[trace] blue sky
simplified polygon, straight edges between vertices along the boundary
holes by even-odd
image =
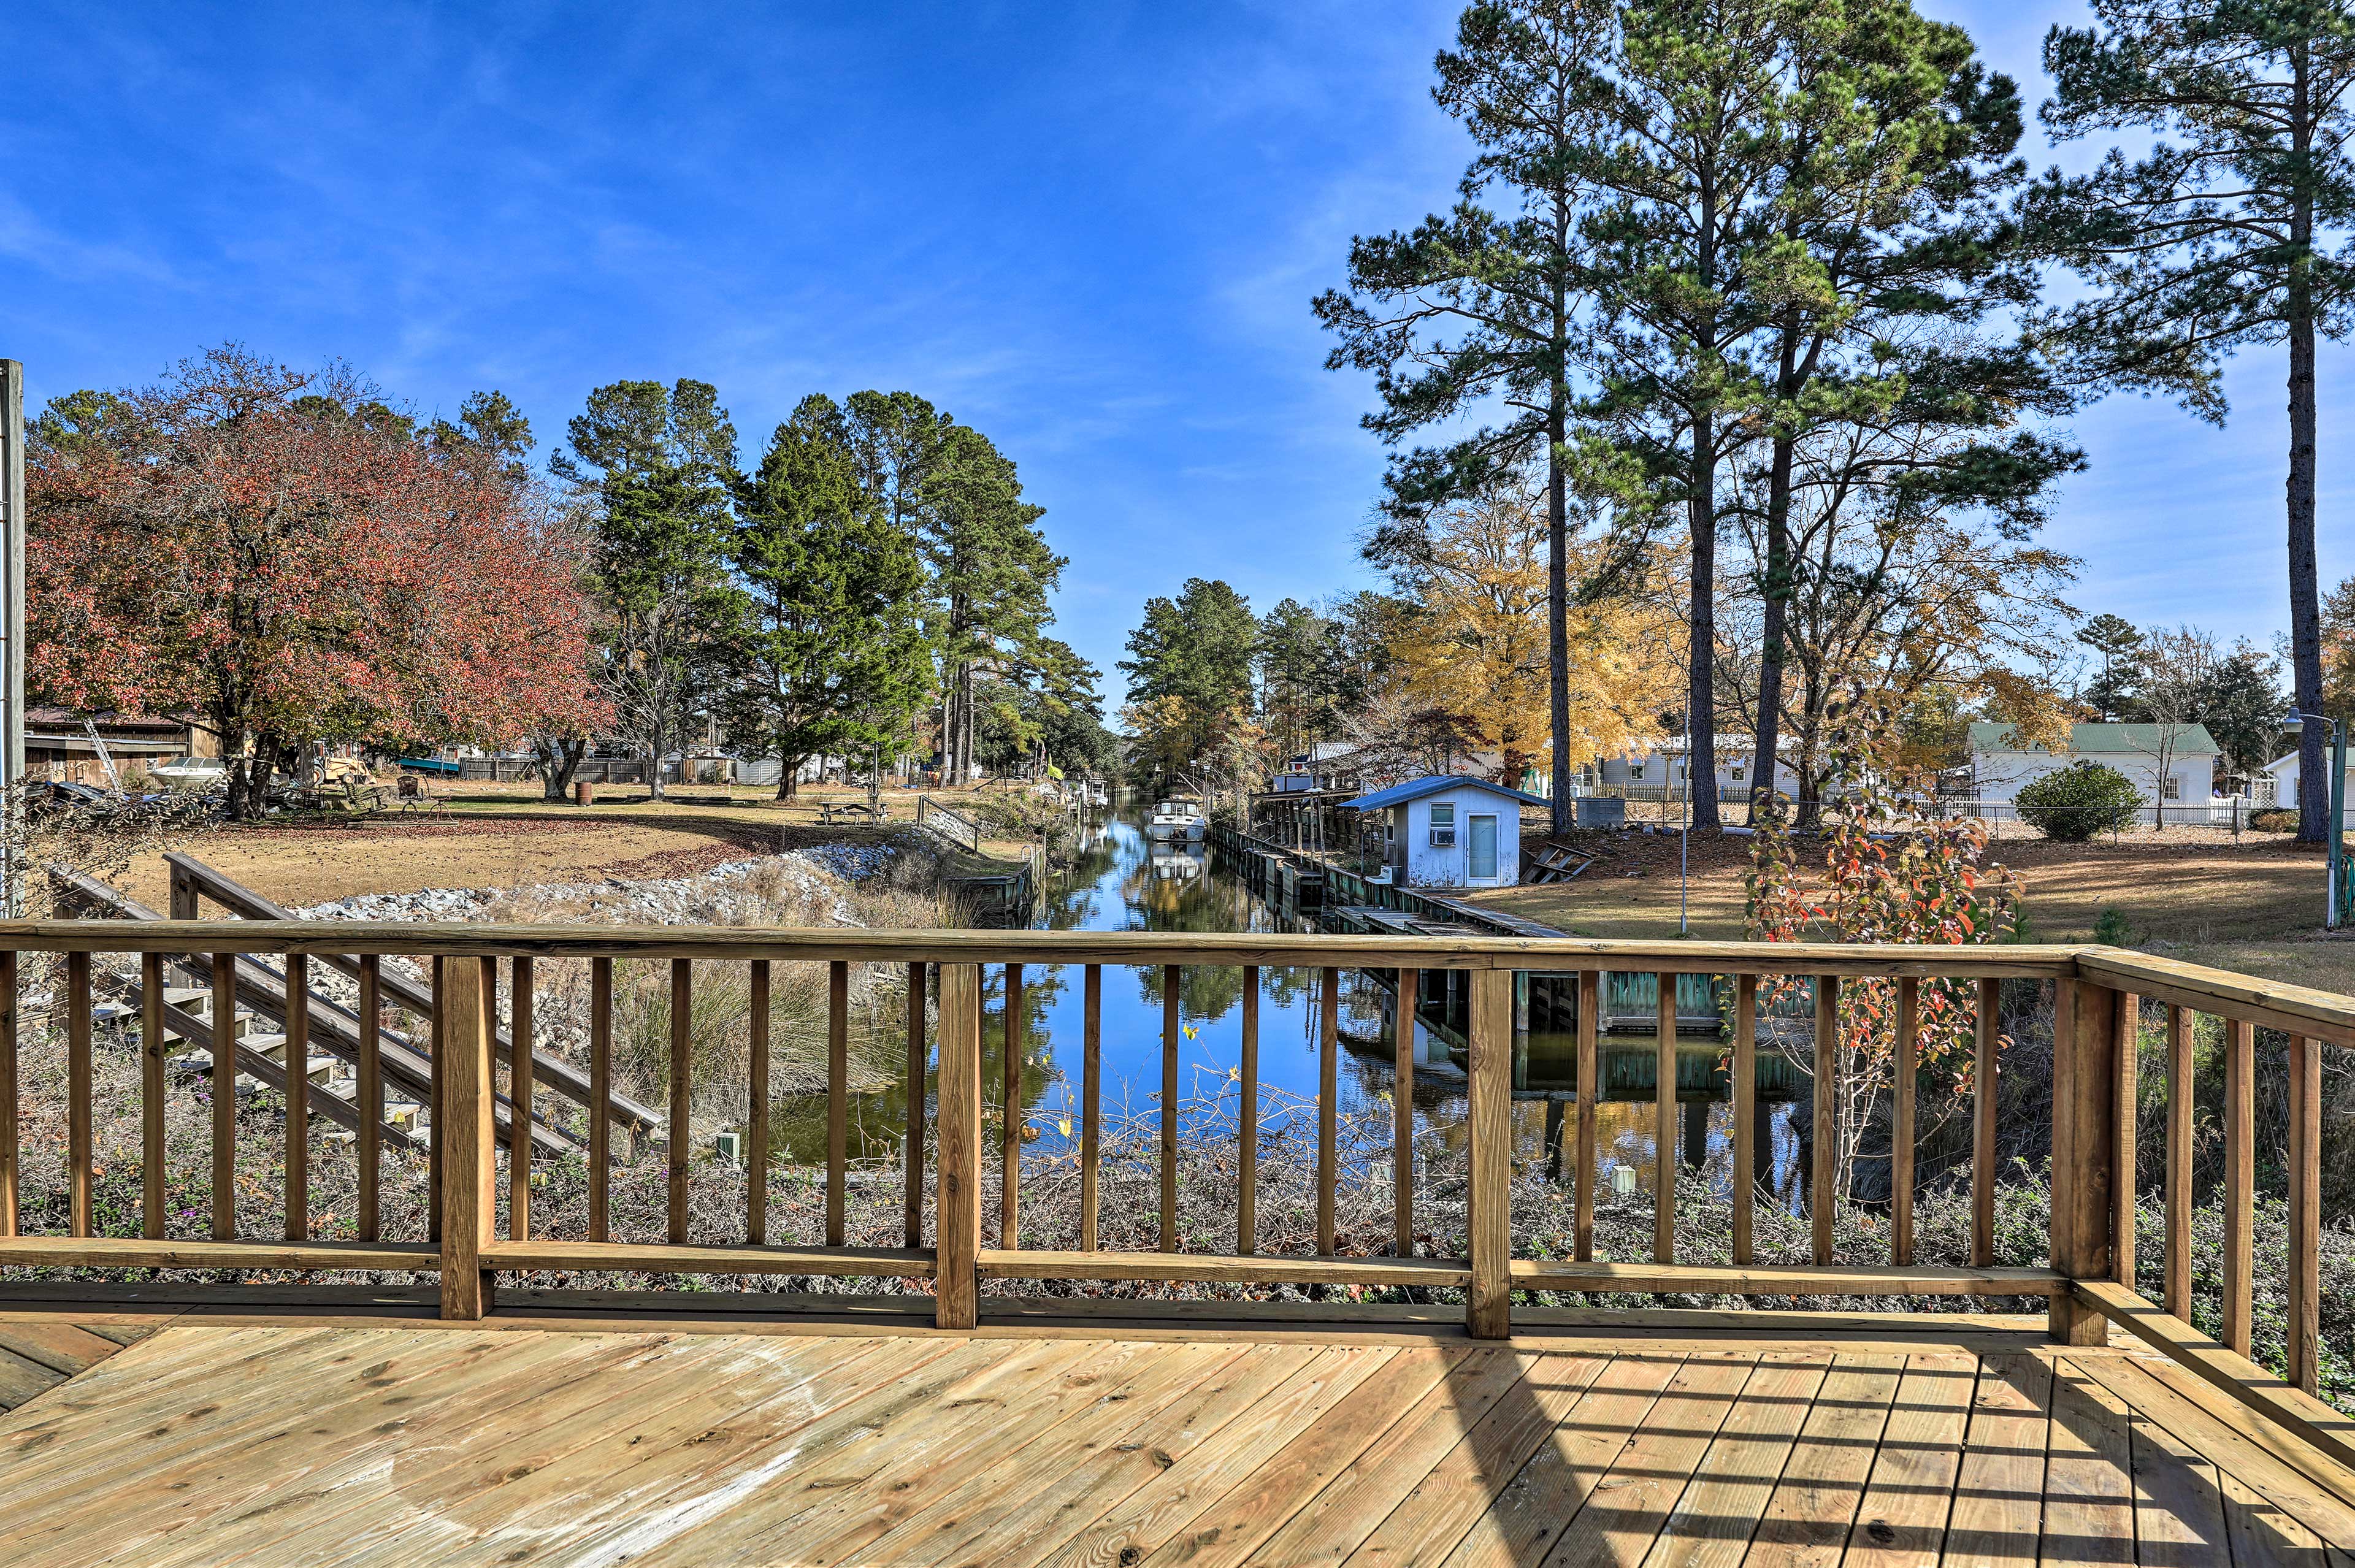
[[[1195,574],[1225,576],[1260,605],[1348,588],[1383,453],[1356,424],[1371,393],[1362,377],[1327,372],[1308,299],[1338,280],[1350,235],[1405,224],[1448,199],[1466,147],[1427,97],[1430,58],[1451,32],[1454,4],[929,5],[754,6],[51,5],[18,0],[0,14],[0,355],[26,360],[34,396],[148,379],[174,358],[229,337],[298,366],[341,355],[424,411],[451,411],[470,389],[506,389],[552,441],[591,386],[623,377],[713,380],[750,447],[807,391],[909,387],[991,434],[1018,460],[1068,568],[1060,606],[1063,632],[1108,674],[1143,600]],[[2158,401],[2115,398],[2074,420],[2094,468],[2068,485],[2049,539],[2086,560],[2077,601],[2142,622],[2183,620],[2268,642],[2284,624],[2282,362],[2275,350],[2233,368],[2233,421],[2218,432]],[[2082,6],[1929,3],[2041,98],[2041,36]],[[2343,540],[2346,349],[2324,349],[2322,563],[2326,585],[2355,567]]]

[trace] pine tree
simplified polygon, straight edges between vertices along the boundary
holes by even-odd
[[[2228,411],[2219,386],[2223,361],[2243,346],[2286,344],[2290,436],[2286,493],[2292,671],[2296,709],[2307,715],[2301,739],[2299,837],[2318,842],[2327,835],[2328,772],[2323,754],[2323,650],[2315,537],[2317,452],[2316,354],[2320,336],[2341,337],[2355,316],[2355,257],[2342,242],[2355,207],[2355,11],[2346,0],[2243,0],[2190,6],[2176,0],[2093,0],[2097,27],[2051,29],[2043,54],[2056,90],[2042,116],[2058,139],[2111,131],[2158,139],[2138,159],[2114,147],[2090,175],[2047,175],[2024,206],[2032,235],[2094,286],[2090,297],[2050,314],[2041,323],[2092,384],[2171,391],[2195,414],[2220,423]]]
[[[899,741],[932,684],[921,615],[926,579],[913,539],[886,517],[863,489],[843,412],[828,397],[807,397],[773,433],[757,471],[738,486],[739,517],[731,557],[747,592],[743,616],[731,647],[736,677],[724,708],[731,733],[751,738],[782,760],[778,798],[790,798],[804,761],[831,752],[862,755]]]
[[[742,602],[728,572],[732,537],[731,486],[736,483],[736,433],[711,385],[683,379],[667,390],[657,381],[622,381],[592,390],[585,411],[569,422],[570,452],[554,454],[551,470],[581,485],[594,506],[591,582],[608,614],[603,682],[623,731],[644,745],[653,758],[651,794],[662,799],[661,760],[675,747],[682,748],[703,715]]]
[[[1330,291],[1314,302],[1317,317],[1341,338],[1327,365],[1374,371],[1382,408],[1363,417],[1365,427],[1393,445],[1421,429],[1500,406],[1502,420],[1439,447],[1414,449],[1391,466],[1385,508],[1391,520],[1370,541],[1368,555],[1384,566],[1407,559],[1433,507],[1475,495],[1525,465],[1543,468],[1548,499],[1549,721],[1555,733],[1569,731],[1567,521],[1569,439],[1581,306],[1579,214],[1582,190],[1573,156],[1591,123],[1578,89],[1609,10],[1577,0],[1506,0],[1469,6],[1459,19],[1455,48],[1438,56],[1434,101],[1466,127],[1480,151],[1464,177],[1457,205],[1408,230],[1352,240],[1348,293]],[[1565,747],[1556,747],[1552,827],[1568,829],[1572,790]]]
[[[2075,640],[2089,649],[2101,662],[2098,671],[2081,695],[2101,720],[2130,720],[2137,716],[2136,689],[2143,637],[2140,630],[2120,616],[2106,613],[2091,617],[2075,634]]]

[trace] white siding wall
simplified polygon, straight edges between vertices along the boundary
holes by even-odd
[[[1984,802],[2010,802],[2027,784],[2079,761],[2091,761],[2115,769],[2135,784],[2145,804],[2150,804],[2159,792],[2162,776],[2158,755],[2140,752],[2053,754],[2041,752],[1994,752],[1974,754],[1973,770],[1976,797]],[[2176,792],[2170,803],[2190,805],[2207,802],[2211,797],[2215,756],[2210,753],[2180,754],[2166,759],[2165,775],[2176,779]]]
[[[1521,803],[1476,787],[1448,789],[1391,808],[1388,815],[1395,833],[1390,863],[1405,869],[1401,885],[1428,887],[1509,886],[1518,882]],[[1470,816],[1491,816],[1497,817],[1497,877],[1474,883],[1469,880]],[[1431,845],[1431,808],[1435,805],[1449,805],[1455,807],[1455,844],[1450,848]]]

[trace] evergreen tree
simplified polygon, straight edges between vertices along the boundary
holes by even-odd
[[[1142,741],[1146,761],[1162,773],[1174,773],[1215,752],[1223,752],[1251,712],[1259,625],[1246,600],[1223,581],[1188,579],[1175,600],[1157,596],[1146,602],[1142,622],[1126,641],[1130,657],[1117,666],[1127,677],[1128,726]]]
[[[1332,290],[1314,302],[1317,317],[1341,338],[1327,365],[1373,370],[1382,407],[1362,421],[1389,444],[1476,410],[1502,409],[1502,420],[1439,447],[1414,450],[1392,464],[1388,479],[1390,525],[1378,531],[1367,551],[1378,564],[1393,565],[1415,549],[1423,523],[1435,505],[1476,494],[1510,470],[1542,465],[1548,499],[1549,720],[1556,734],[1569,731],[1567,524],[1569,438],[1582,304],[1579,212],[1582,191],[1575,155],[1592,123],[1579,88],[1610,11],[1578,0],[1500,0],[1469,6],[1459,19],[1455,48],[1439,54],[1434,101],[1467,129],[1480,151],[1463,179],[1457,205],[1408,230],[1352,240],[1348,293]],[[1568,829],[1571,792],[1566,747],[1555,747],[1553,829]]]
[[[2042,116],[2058,139],[2111,131],[2158,138],[2140,158],[2114,148],[2090,175],[2048,175],[2024,207],[2037,238],[2094,286],[2091,296],[2051,315],[2042,325],[2074,356],[2089,382],[2170,390],[2195,414],[2220,422],[2227,411],[2219,385],[2223,361],[2243,346],[2286,344],[2290,433],[2286,490],[2292,668],[2296,709],[2318,716],[2323,703],[2323,656],[2315,538],[2317,448],[2316,360],[2318,337],[2340,337],[2355,316],[2355,256],[2343,241],[2355,204],[2354,116],[2347,99],[2355,82],[2355,11],[2346,0],[2241,0],[2190,6],[2174,0],[2093,0],[2097,27],[2051,29],[2043,54],[2056,90]],[[2327,831],[2328,778],[2322,722],[2310,716],[2301,733],[2300,838],[2320,842]]]
[[[2244,777],[2259,773],[2273,759],[2289,706],[2280,687],[2278,660],[2243,639],[2211,668],[2203,699],[2204,724],[2217,743],[2231,772]]]
[[[2083,699],[2102,720],[2130,720],[2137,717],[2137,686],[2143,640],[2141,631],[2120,616],[2105,613],[2094,617],[2075,633],[2076,640],[2089,649],[2101,662],[2097,672],[2082,694]]]
[[[806,397],[773,434],[756,473],[741,484],[733,561],[746,589],[745,614],[733,645],[736,670],[726,709],[731,733],[751,738],[783,762],[778,798],[790,797],[804,760],[830,752],[862,755],[900,741],[931,684],[921,616],[926,576],[912,539],[885,517],[862,488],[843,412],[828,397]]]
[[[936,634],[943,658],[943,759],[947,776],[961,782],[972,776],[979,738],[978,683],[985,675],[1005,679],[1055,665],[1044,631],[1053,619],[1050,600],[1066,561],[1050,549],[1037,525],[1045,508],[1025,500],[1015,464],[976,430],[945,425],[918,484],[918,537],[932,573]]]
[[[661,758],[692,739],[693,727],[703,718],[742,602],[729,571],[732,542],[731,487],[736,482],[736,433],[711,385],[682,379],[667,390],[657,381],[622,381],[592,390],[585,411],[569,422],[569,452],[553,454],[551,470],[580,485],[593,504],[591,582],[608,615],[602,680],[623,731],[644,746],[654,759],[652,795],[662,798]]]
[[[1984,413],[2019,406],[2038,369],[2017,355],[1963,345],[1952,329],[2031,298],[2034,284],[2011,226],[2000,221],[1990,203],[2025,172],[2011,157],[2021,126],[2014,82],[1985,72],[1962,28],[1923,19],[1907,0],[1858,0],[1843,6],[1799,6],[1774,29],[1786,82],[1772,227],[1781,251],[1781,275],[1759,288],[1765,324],[1755,349],[1760,401],[1746,421],[1767,431],[1759,590],[1762,603],[1752,810],[1773,795],[1774,773],[1763,763],[1780,750],[1787,611],[1795,585],[1791,524],[1796,453],[1812,432],[1848,421],[1881,421],[1910,385],[1936,386],[1953,409]],[[2012,465],[1998,462],[1981,478],[2016,486]]]

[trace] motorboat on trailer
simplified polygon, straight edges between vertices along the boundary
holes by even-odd
[[[1197,802],[1183,796],[1158,801],[1147,817],[1146,831],[1149,838],[1191,843],[1202,841],[1206,835],[1206,821]]]

